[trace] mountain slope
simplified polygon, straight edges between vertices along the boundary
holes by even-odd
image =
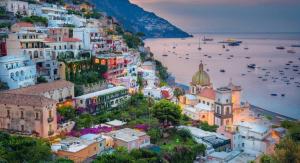
[[[126,30],[133,32],[143,32],[147,38],[176,38],[189,37],[190,35],[173,25],[166,20],[157,16],[154,13],[148,12],[144,10],[138,6],[129,2],[129,0],[90,0],[96,7],[98,9],[105,12],[109,15],[114,17],[123,25]]]

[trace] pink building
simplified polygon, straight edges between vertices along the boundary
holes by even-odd
[[[0,130],[21,134],[28,135],[34,135],[45,138],[52,136],[54,136],[57,130],[57,126],[56,107],[57,102],[54,100],[45,97],[41,95],[28,95],[22,94],[4,93],[0,93]]]

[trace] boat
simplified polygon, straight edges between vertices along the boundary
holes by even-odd
[[[287,50],[287,53],[293,54],[297,53],[293,50]]]
[[[277,96],[277,94],[275,93],[273,93],[269,95],[273,96]]]
[[[227,52],[231,50],[227,49],[226,49]]]
[[[167,57],[168,55],[167,54],[163,54],[162,56]]]
[[[202,49],[200,45],[200,37],[199,39],[199,43],[198,50],[201,50]]]
[[[243,42],[238,40],[232,39],[228,39],[220,42],[219,43],[227,44],[232,43],[242,44],[241,43]]]
[[[204,36],[205,37],[201,40],[206,41],[213,41],[215,39],[211,38],[207,38]]]
[[[234,43],[228,43],[228,46],[239,46],[241,44],[237,42],[232,42]]]
[[[283,46],[277,46],[276,49],[280,50],[284,50],[286,48]]]
[[[221,69],[220,72],[225,73],[225,70],[223,69]]]
[[[282,97],[285,97],[285,94],[281,94]]]
[[[250,59],[252,57],[245,57],[246,59]]]
[[[185,54],[188,56],[190,54]]]
[[[222,45],[223,49],[227,48],[225,46],[225,45]]]
[[[248,64],[247,67],[253,69],[255,69],[256,68],[256,64]]]
[[[185,59],[189,59],[187,56]]]
[[[295,45],[291,45],[291,47],[300,47],[300,44],[293,44]]]

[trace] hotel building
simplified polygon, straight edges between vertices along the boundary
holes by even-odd
[[[14,89],[35,85],[37,75],[36,72],[36,65],[30,60],[28,56],[24,55],[10,55],[8,56],[0,57],[0,80],[3,82],[7,83],[10,89]]]
[[[51,99],[47,98],[43,96],[35,95],[16,94],[10,93],[0,93],[0,130],[4,130],[9,132],[18,133],[16,134],[34,135],[45,138],[52,136],[57,132],[57,127],[56,106],[57,102]]]

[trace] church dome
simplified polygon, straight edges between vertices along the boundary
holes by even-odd
[[[206,86],[210,86],[211,82],[210,84],[210,78],[207,72],[204,71],[204,67],[202,61],[199,66],[199,70],[193,75],[192,80],[192,84],[195,85]]]

